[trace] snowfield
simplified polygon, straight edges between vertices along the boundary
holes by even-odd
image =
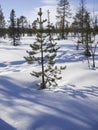
[[[62,73],[62,80],[58,81],[58,87],[54,88],[52,87],[48,89],[42,90],[38,90],[35,83],[39,81],[29,74],[34,70],[40,67],[32,64],[31,65],[27,64],[24,58],[27,55],[26,50],[30,50],[29,44],[33,43],[35,37],[25,37],[21,39],[21,45],[16,47],[11,45],[9,39],[0,39],[0,130],[98,130],[98,48],[96,54],[96,69],[88,69],[87,59],[83,56],[83,50],[81,49],[77,51],[75,45],[76,45],[75,41],[70,40],[66,40],[58,41],[57,42],[60,47],[56,60],[57,65],[66,65],[66,69]]]

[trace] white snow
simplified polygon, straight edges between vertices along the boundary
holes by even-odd
[[[59,83],[58,87],[42,90],[38,90],[36,86],[36,82],[39,82],[35,78],[30,75],[31,71],[39,67],[32,64],[31,65],[27,64],[24,58],[27,55],[26,50],[30,50],[29,44],[33,43],[35,37],[25,37],[21,39],[21,45],[16,47],[11,45],[9,39],[1,39],[0,42],[0,130],[98,130],[98,50],[96,53],[96,69],[93,70],[88,68],[87,61],[83,54],[83,50],[81,49],[77,51],[75,45],[75,41],[69,40],[56,41],[61,48],[58,53],[56,61],[58,65],[66,65],[66,69],[62,73],[63,79],[57,82]]]

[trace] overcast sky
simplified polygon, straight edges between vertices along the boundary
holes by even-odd
[[[55,17],[57,2],[58,4],[59,0],[0,0],[0,4],[2,8],[4,15],[6,18],[7,19],[8,19],[11,11],[13,8],[15,11],[16,17],[18,17],[22,15],[26,16],[30,21],[34,21],[32,20],[36,19],[37,15],[37,12],[40,7],[44,8],[43,9],[44,14],[44,18],[47,14],[47,10],[49,9],[51,13],[50,13],[52,18],[52,22],[54,21]],[[93,11],[94,8],[94,12],[98,12],[98,0],[86,0],[87,5],[86,3],[87,8],[89,11]],[[69,4],[70,2],[72,12],[76,12],[74,11],[78,8],[80,0],[69,0]]]

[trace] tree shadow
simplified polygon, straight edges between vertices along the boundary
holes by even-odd
[[[25,60],[21,60],[19,61],[14,61],[9,63],[12,65],[21,65],[27,62]]]
[[[15,128],[6,122],[4,120],[0,119],[0,130],[16,130],[16,128]]]
[[[86,59],[84,55],[84,54],[83,50],[79,50],[79,51],[75,49],[75,46],[74,45],[64,44],[66,45],[61,45],[61,48],[63,48],[58,50],[58,55],[56,59],[56,63],[62,63],[69,62],[73,62],[82,61]]]
[[[0,67],[6,67],[8,66],[4,63],[0,63]]]
[[[98,126],[98,116],[97,118],[98,110],[97,111],[98,106],[97,105],[90,106],[90,104],[87,104],[88,97],[91,95],[93,96],[97,96],[98,98],[98,93],[96,94],[93,93],[97,90],[98,90],[98,88],[95,86],[89,87],[85,87],[85,90],[79,89],[81,90],[75,90],[75,86],[73,85],[71,85],[70,88],[62,89],[62,91],[58,90],[58,93],[55,94],[66,93],[70,98],[71,96],[71,100],[62,99],[62,101],[59,105],[58,103],[58,99],[54,101],[54,104],[57,104],[55,105],[53,105],[53,100],[51,97],[50,101],[47,97],[45,100],[44,98],[42,102],[40,99],[37,103],[43,106],[47,109],[48,107],[48,111],[41,110],[40,114],[38,115],[37,115],[36,119],[29,128],[30,130],[33,129],[35,130],[40,129],[57,130],[64,130],[62,129],[71,130],[97,130]],[[60,98],[62,98],[61,95]],[[80,99],[81,97],[82,99],[82,100]],[[96,106],[96,109],[95,107]],[[40,109],[39,110],[40,112]],[[47,127],[48,126],[50,127]]]
[[[65,93],[70,96],[74,98],[80,97],[83,98],[88,98],[90,96],[98,97],[98,87],[96,86],[91,86],[87,87],[89,86],[85,86],[81,87],[84,89],[76,89],[75,85],[69,84],[68,85],[58,90],[55,90],[55,92],[60,92]]]
[[[18,123],[23,123],[22,119],[27,117],[29,119],[28,126],[27,130],[36,130],[38,129],[43,130],[47,129],[48,130],[66,130],[64,129],[71,130],[75,129],[78,130],[97,130],[96,128],[98,127],[97,122],[95,117],[98,110],[94,108],[96,106],[91,106],[87,104],[85,99],[89,97],[89,95],[95,96],[98,97],[97,93],[98,88],[96,86],[86,87],[83,89],[78,89],[77,91],[75,85],[66,85],[68,86],[63,88],[56,91],[55,90],[55,95],[53,91],[52,90],[53,95],[47,95],[51,93],[41,90],[36,90],[34,85],[37,83],[35,82],[30,85],[26,84],[19,84],[18,81],[14,81],[13,78],[11,78],[4,76],[0,76],[0,94],[4,97],[0,99],[0,103],[4,105],[7,111],[7,107],[11,107],[11,109],[15,111],[13,112],[14,111],[9,112],[9,114],[13,120],[18,120],[21,118],[21,121]],[[80,96],[84,100],[78,100]],[[71,98],[66,99],[67,95],[72,98],[70,99]],[[29,87],[31,88],[27,88],[27,86]],[[64,94],[62,97],[62,93]],[[62,98],[62,100],[60,99],[58,98]],[[12,130],[14,129],[10,129],[8,130]],[[57,93],[57,96],[53,96],[56,95]],[[92,114],[92,119],[91,117]]]

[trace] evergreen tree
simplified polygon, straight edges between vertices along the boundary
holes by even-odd
[[[92,44],[92,39],[91,41],[92,38],[91,33],[91,29],[90,20],[91,22],[90,16],[88,12],[86,12],[84,18],[84,26],[85,24],[84,32],[85,30],[84,35],[84,39],[82,40],[84,40],[85,54],[87,56],[91,56],[89,45],[90,44]]]
[[[30,45],[31,49],[32,49],[31,51],[27,51],[27,52],[29,55],[30,56],[26,57],[25,58],[28,63],[34,63],[32,64],[36,63],[41,66],[40,71],[38,68],[38,71],[33,71],[31,74],[37,78],[40,78],[41,76],[41,83],[39,84],[40,88],[40,89],[44,89],[48,86],[54,85],[52,86],[57,86],[57,84],[56,80],[62,79],[61,78],[61,76],[58,76],[61,74],[61,70],[64,69],[65,69],[65,67],[61,67],[60,70],[55,64],[55,60],[56,54],[59,48],[55,46],[58,44],[56,43],[55,43],[52,37],[51,32],[51,27],[49,23],[48,26],[48,32],[49,32],[48,34],[44,34],[43,31],[43,25],[45,21],[46,23],[46,20],[42,20],[42,12],[41,7],[38,13],[39,17],[37,20],[39,24],[39,31],[35,30],[36,32],[36,42],[35,40],[34,44]]]
[[[76,14],[74,18],[75,22],[74,20],[74,25],[76,25],[79,35],[79,37],[77,38],[79,38],[77,46],[77,48],[79,48],[79,44],[82,43],[83,46],[85,50],[84,49],[84,54],[87,56],[91,56],[89,49],[89,43],[93,42],[91,40],[91,22],[90,15],[86,8],[86,0],[80,0],[80,5],[79,9]]]
[[[37,29],[37,23],[38,25],[37,20],[34,20],[32,24],[32,27],[33,29]]]
[[[84,37],[85,29],[84,31],[85,25],[84,26],[85,22],[84,20],[86,15],[85,15],[87,12],[85,5],[86,4],[86,0],[80,0],[80,6],[79,11],[76,15],[77,19],[78,17],[79,23],[81,34],[82,41],[81,39],[83,45],[84,42]]]
[[[78,30],[78,34],[79,33],[82,35],[80,36],[81,38],[82,45],[84,43],[83,36],[84,38],[85,28],[84,30],[85,26],[85,15],[87,12],[85,4],[86,4],[86,0],[80,0],[80,5],[78,10],[74,18],[74,22],[73,23],[76,30]]]
[[[28,36],[32,36],[32,28],[30,24],[28,26],[27,32]]]
[[[94,38],[96,35],[97,33],[98,35],[98,20],[97,15],[94,15],[92,19],[93,28],[93,32]]]
[[[23,36],[25,35],[25,28],[27,28],[26,24],[27,26],[27,18],[24,16],[20,16],[19,20],[20,22],[21,31]]]
[[[80,36],[78,42],[78,43],[82,43],[82,44],[84,48],[84,53],[87,58],[88,62],[88,66],[89,68],[91,67],[90,62],[90,60],[91,58],[88,57],[92,57],[93,64],[92,65],[93,68],[95,68],[95,54],[97,46],[98,43],[96,43],[95,38],[95,37],[97,33],[96,26],[97,28],[97,19],[95,15],[95,19],[94,17],[92,21],[90,15],[90,14],[87,10],[85,4],[86,4],[86,0],[81,0],[80,8],[79,8],[78,12],[77,12],[75,17],[74,20],[75,18],[74,24],[75,22],[77,26],[79,31]]]
[[[68,1],[69,0],[60,0],[58,4],[57,12],[58,16],[57,14],[57,19],[60,31],[61,39],[65,39],[66,38],[65,35],[65,29],[68,22],[67,18],[70,18],[71,13],[70,12],[70,5]]]
[[[10,23],[9,30],[9,34],[13,41],[12,41],[14,46],[18,45],[17,44],[16,37],[16,17],[15,19],[16,15],[15,17],[15,12],[12,8],[10,15]]]
[[[85,29],[84,31],[85,24],[84,26],[85,21],[84,23],[84,17],[87,11],[85,5],[85,1],[87,0],[80,0],[80,6],[74,18],[74,23],[73,21],[74,25],[75,26],[76,26],[79,31],[80,34],[81,32],[81,41],[83,45],[83,38]]]
[[[97,18],[96,15],[95,16],[93,16],[93,19],[91,20],[92,21],[92,33],[91,34],[92,34],[92,43],[89,45],[89,50],[90,50],[91,56],[92,58],[91,59],[92,59],[92,65],[90,64],[90,58],[88,57],[88,66],[89,66],[89,68],[92,68],[95,69],[96,66],[95,57],[96,56],[97,45],[98,45],[98,42],[96,42],[96,38],[95,38],[97,34]],[[91,31],[90,32],[91,32]]]
[[[16,23],[17,29],[17,33],[16,31],[17,35],[17,37],[20,41],[21,32],[20,25],[20,21],[18,17],[17,20],[17,25]]]
[[[4,36],[5,34],[5,21],[4,17],[1,6],[0,7],[0,37]]]

